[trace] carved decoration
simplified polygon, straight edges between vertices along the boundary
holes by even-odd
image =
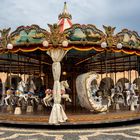
[[[10,28],[6,29],[0,30],[1,35],[0,42],[0,47],[4,49],[6,49],[7,45],[8,44],[10,40],[9,36],[8,36],[11,29],[12,28]]]
[[[44,41],[47,35],[48,37],[49,33],[47,31],[41,28],[37,25],[30,25],[32,26],[28,26],[24,27],[26,26],[21,26],[16,29],[16,31],[12,32],[11,35],[11,41],[12,43],[17,45],[20,44],[24,44],[28,45],[29,43],[33,44],[31,43],[35,44],[33,43],[42,43],[43,39]]]
[[[107,43],[109,47],[111,47],[116,46],[119,41],[118,42],[118,38],[114,35],[115,28],[117,27],[105,26],[103,24],[103,27],[105,30],[106,35],[105,40]]]
[[[60,26],[56,24],[50,25],[49,23],[48,25],[50,29],[50,34],[48,38],[45,39],[49,40],[49,43],[52,43],[53,47],[57,47],[61,42],[62,44],[62,41],[66,40],[66,38],[65,34],[61,33],[60,30]]]
[[[79,44],[88,45],[101,45],[102,42],[106,42],[108,47],[117,47],[118,43],[122,44],[123,47],[130,48],[139,49],[140,47],[140,37],[135,31],[131,31],[127,29],[124,29],[120,32],[114,35],[115,27],[107,26],[103,26],[104,30],[105,28],[105,33],[98,29],[94,25],[90,24],[86,25],[75,24],[70,28],[66,29],[62,34],[60,31],[60,26],[56,24],[50,25],[49,23],[48,25],[50,29],[50,33],[46,30],[41,28],[37,25],[25,26],[27,27],[23,26],[18,27],[15,31],[10,34],[9,35],[10,29],[11,28],[0,30],[1,35],[0,40],[0,44],[1,48],[6,49],[7,44],[10,43],[14,45],[14,46],[19,45],[25,45],[27,46],[31,44],[42,44],[43,40],[47,40],[50,45],[51,43],[53,47],[57,47],[61,45],[62,47],[62,42],[66,40],[68,40],[69,44],[73,44],[77,45]]]

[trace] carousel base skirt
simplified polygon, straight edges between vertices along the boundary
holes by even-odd
[[[107,125],[112,123],[127,122],[136,120],[140,120],[140,112],[136,111],[124,111],[122,112],[111,112],[96,114],[90,114],[92,113],[86,114],[77,114],[67,113],[68,119],[68,121],[64,123],[60,124],[61,125],[69,125],[73,126],[80,125],[92,124],[94,125],[103,124],[107,124]],[[0,113],[0,123],[3,124],[25,125],[35,125],[48,126],[52,125],[48,123],[49,117],[49,115],[28,114],[24,115],[17,115],[5,113]]]

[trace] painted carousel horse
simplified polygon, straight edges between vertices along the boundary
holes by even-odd
[[[9,99],[10,104],[13,105],[14,105],[14,94],[12,93],[14,93],[12,89],[8,89],[6,92],[6,97],[4,99],[6,105],[9,105],[8,101]]]
[[[29,80],[26,85],[28,86],[28,91],[27,92],[29,101],[27,102],[31,102],[32,105],[34,105],[34,101],[37,103],[39,103],[39,97],[35,95],[35,92],[36,88],[35,84],[33,80]]]
[[[112,88],[111,91],[111,101],[113,104],[116,100],[117,101],[121,103],[124,103],[125,106],[125,100],[124,96],[122,92],[118,91],[114,88]]]
[[[43,101],[46,107],[48,106],[52,106],[52,102],[51,102],[53,98],[53,94],[52,96],[53,93],[51,89],[46,89],[45,93],[46,95],[43,99]]]
[[[62,81],[60,82],[61,92],[61,98],[66,100],[67,101],[72,102],[69,96],[69,94],[66,94],[66,90],[64,89],[69,89],[69,86],[67,81]],[[53,98],[53,90],[49,89],[48,89],[45,91],[46,97],[43,98],[43,101],[46,106],[52,106],[52,103],[51,102]]]
[[[111,99],[111,104],[114,104],[115,105],[115,109],[118,110],[120,109],[120,104],[123,104],[125,107],[125,98],[123,94],[123,87],[121,83],[122,82],[118,82],[115,86],[115,88],[112,88],[111,91],[111,97],[110,95]]]
[[[18,84],[17,89],[15,93],[16,96],[19,97],[19,101],[21,101],[23,98],[26,103],[28,98],[28,97],[27,93],[26,95],[24,90],[26,86],[24,81],[20,81]]]
[[[67,101],[72,102],[69,96],[69,94],[66,94],[66,90],[64,89],[69,89],[69,85],[66,79],[65,81],[61,81],[60,83],[61,89],[61,98],[65,99]]]
[[[29,80],[26,85],[28,86],[28,94],[35,94],[36,87],[34,81],[33,80]]]
[[[136,109],[134,108],[139,106],[138,101],[138,97],[135,92],[136,89],[137,91],[137,87],[136,84],[131,84],[129,88],[128,90],[127,88],[126,95],[126,100],[127,106],[130,106],[130,110],[133,110],[131,111],[135,110]]]

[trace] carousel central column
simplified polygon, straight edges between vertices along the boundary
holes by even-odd
[[[57,124],[62,122],[66,122],[67,118],[68,119],[65,113],[61,104],[61,90],[60,83],[61,69],[61,65],[60,63],[63,58],[67,52],[68,51],[66,51],[62,48],[51,48],[51,49],[47,51],[48,55],[52,58],[53,62],[52,67],[53,76],[54,80],[53,91],[53,96],[54,102],[50,116],[49,121],[50,124]]]

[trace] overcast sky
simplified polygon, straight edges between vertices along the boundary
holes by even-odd
[[[43,28],[47,28],[47,23],[56,23],[58,20],[58,14],[62,11],[63,7],[64,1],[66,1],[68,6],[68,10],[72,15],[73,18],[72,23],[88,24],[88,23],[96,25],[98,28],[102,29],[102,25],[107,25],[116,26],[117,30],[118,31],[119,31],[124,28],[127,28],[131,30],[134,30],[140,33],[140,0],[0,0],[0,28],[5,28],[12,27],[12,30],[15,30],[18,26],[25,25],[37,24],[41,27]]]

